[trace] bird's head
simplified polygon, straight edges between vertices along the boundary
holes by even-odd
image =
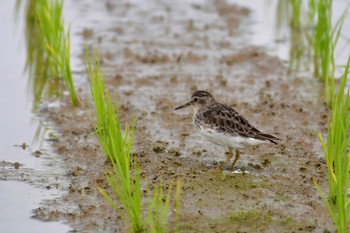
[[[192,106],[195,110],[195,111],[201,108],[204,108],[216,102],[216,101],[212,95],[208,92],[199,90],[201,91],[197,91],[192,94],[190,101],[174,109],[176,110]]]

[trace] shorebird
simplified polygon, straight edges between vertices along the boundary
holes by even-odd
[[[192,107],[194,111],[193,122],[195,126],[206,139],[218,145],[228,148],[229,152],[225,161],[216,168],[217,171],[222,171],[225,164],[228,163],[233,156],[233,150],[236,150],[235,158],[230,167],[230,170],[233,170],[236,163],[240,156],[239,149],[243,149],[247,147],[268,143],[277,144],[276,140],[281,140],[276,137],[262,132],[255,127],[245,118],[232,108],[224,104],[217,102],[213,96],[209,92],[200,90],[193,93],[191,97],[190,101],[174,109],[176,110],[188,107]]]

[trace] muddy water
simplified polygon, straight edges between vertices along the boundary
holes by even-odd
[[[59,166],[62,161],[56,158],[46,141],[41,141],[47,137],[49,130],[38,138],[38,143],[32,143],[35,135],[39,126],[39,119],[35,119],[31,111],[31,103],[30,92],[27,96],[27,85],[28,77],[23,74],[26,56],[25,51],[23,33],[23,15],[20,14],[15,24],[14,9],[15,1],[10,0],[0,1],[0,14],[2,18],[0,22],[0,32],[1,36],[0,45],[1,50],[0,59],[0,69],[2,85],[0,85],[0,119],[1,123],[0,132],[0,204],[1,208],[0,217],[0,232],[65,232],[70,229],[68,226],[57,222],[43,222],[33,218],[33,210],[47,202],[47,201],[63,194],[62,190],[58,186],[58,180],[64,175],[64,170]],[[42,125],[41,129],[47,128],[47,125]]]
[[[40,116],[54,125],[60,140],[52,140],[52,145],[64,160],[66,174],[57,176],[57,187],[66,187],[67,192],[62,196],[36,209],[35,216],[44,220],[65,219],[76,231],[89,232],[127,232],[120,218],[97,190],[97,185],[109,191],[103,173],[108,168],[96,138],[92,136],[93,127],[88,112],[93,110],[90,95],[84,72],[83,58],[84,45],[101,50],[102,69],[106,76],[106,86],[111,93],[118,96],[120,102],[122,122],[130,121],[132,115],[136,117],[135,153],[141,166],[143,182],[156,183],[163,179],[167,186],[171,179],[181,178],[183,184],[182,193],[182,211],[180,228],[182,232],[327,232],[335,230],[325,208],[316,191],[312,179],[316,179],[322,188],[326,188],[326,167],[316,133],[326,133],[327,110],[323,103],[323,87],[317,80],[301,78],[290,74],[283,61],[270,51],[270,47],[264,42],[255,42],[256,17],[264,14],[225,0],[208,1],[202,0],[182,1],[180,5],[170,1],[143,1],[121,2],[88,0],[84,1],[67,1],[65,6],[71,9],[68,21],[72,21],[72,56],[80,59],[73,62],[75,77],[84,107],[72,108],[68,97],[64,98],[59,106],[53,107],[48,103],[44,103]],[[250,174],[236,174],[226,171],[222,174],[214,174],[208,171],[225,158],[225,150],[207,142],[192,129],[190,111],[174,112],[174,108],[188,100],[193,91],[199,89],[209,90],[218,100],[232,106],[261,130],[276,135],[282,139],[279,146],[264,146],[243,150],[236,169],[248,170]],[[33,175],[28,180],[35,180],[40,176]],[[68,179],[61,182],[63,176]]]

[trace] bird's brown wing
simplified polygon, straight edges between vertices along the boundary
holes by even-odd
[[[213,106],[202,113],[204,120],[205,118],[205,123],[210,125],[214,128],[220,132],[227,133],[233,136],[239,136],[252,138],[271,142],[277,144],[275,140],[280,140],[279,139],[271,135],[263,133],[252,125],[249,121],[239,114],[237,111],[230,107],[222,104],[218,104]]]

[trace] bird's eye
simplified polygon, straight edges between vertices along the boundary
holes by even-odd
[[[194,101],[197,102],[198,100],[197,96],[196,98],[195,96]]]

